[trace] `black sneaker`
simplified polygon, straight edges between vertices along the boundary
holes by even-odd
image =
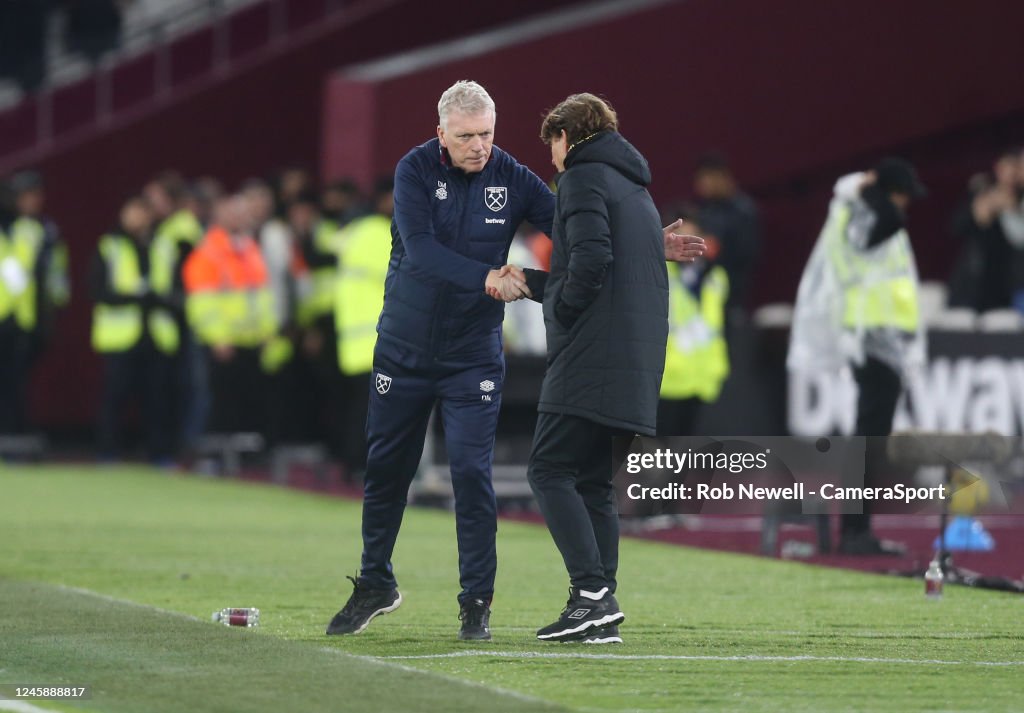
[[[459,618],[462,622],[459,634],[459,640],[491,640],[491,633],[489,629],[489,622],[490,610],[487,602],[481,599],[472,599],[461,603]]]
[[[595,629],[621,623],[625,618],[614,597],[606,587],[597,592],[589,592],[573,587],[570,591],[570,597],[558,621],[537,631],[537,639],[551,641],[565,641],[574,639],[585,633]]]
[[[615,624],[586,631],[578,641],[585,644],[621,644],[623,641],[620,635],[618,626]]]
[[[613,624],[602,627],[587,630],[581,634],[561,640],[564,643],[607,644],[624,643],[619,633],[619,629],[617,625]]]
[[[361,584],[356,578],[348,577],[354,586],[354,591],[341,611],[334,616],[326,631],[326,635],[359,634],[369,625],[372,619],[378,615],[395,611],[402,604],[402,597],[397,588],[389,589],[372,589]]]

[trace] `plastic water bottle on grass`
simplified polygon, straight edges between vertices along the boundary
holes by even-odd
[[[938,558],[931,561],[925,575],[925,589],[926,597],[933,600],[941,600],[944,576]]]
[[[255,608],[226,608],[212,614],[212,621],[221,623],[226,626],[254,627],[258,626],[259,620],[259,610]]]

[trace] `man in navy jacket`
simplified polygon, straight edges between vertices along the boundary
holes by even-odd
[[[440,97],[438,137],[410,151],[398,164],[395,177],[393,243],[375,352],[367,426],[368,455],[364,486],[362,566],[350,600],[332,621],[327,634],[359,633],[375,615],[395,610],[401,603],[390,561],[406,503],[408,489],[421,458],[430,412],[439,400],[455,496],[460,573],[461,639],[489,639],[489,608],[496,569],[496,504],[490,476],[504,373],[501,331],[504,303],[487,296],[486,287],[503,290],[511,297],[528,295],[521,272],[502,269],[516,228],[524,219],[550,233],[554,206],[553,196],[542,180],[492,143],[496,115],[493,101],[479,84],[462,80]]]
[[[362,564],[351,598],[330,623],[326,634],[361,633],[375,616],[396,610],[402,602],[390,561],[407,501],[407,493],[421,458],[431,409],[439,401],[454,488],[460,575],[460,640],[490,640],[489,619],[496,567],[496,503],[490,475],[505,370],[501,336],[504,302],[531,296],[522,271],[505,265],[515,229],[525,219],[550,236],[556,199],[541,179],[492,143],[496,116],[494,102],[480,84],[461,80],[446,90],[439,100],[437,138],[413,149],[398,164],[395,176],[393,242],[375,351],[367,423],[368,457],[364,483]],[[671,236],[666,228],[666,245],[674,259],[686,259],[690,252],[679,236]]]

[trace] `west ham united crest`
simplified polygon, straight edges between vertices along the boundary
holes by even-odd
[[[485,187],[485,204],[492,211],[497,212],[503,209],[507,202],[507,187]]]
[[[392,378],[381,373],[377,373],[376,378],[376,389],[382,395],[388,392],[392,383]]]

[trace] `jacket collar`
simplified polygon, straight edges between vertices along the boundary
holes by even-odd
[[[435,138],[437,144],[439,160],[440,165],[447,171],[461,175],[468,176],[465,171],[453,165],[449,151],[441,145],[440,140]],[[492,145],[492,150],[484,169],[479,173],[482,173],[494,163],[497,147]]]

